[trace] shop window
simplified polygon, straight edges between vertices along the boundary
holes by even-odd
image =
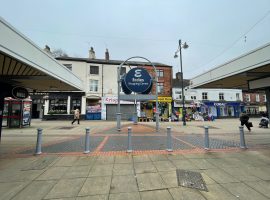
[[[97,92],[98,90],[98,80],[90,80],[90,87],[89,91],[93,92]]]
[[[160,77],[164,77],[164,70],[160,69],[157,69],[157,76]]]
[[[72,64],[63,64],[65,67],[72,71]]]
[[[164,83],[162,82],[158,82],[158,93],[161,94],[164,92]]]
[[[263,101],[266,102],[266,95],[263,95]]]
[[[224,100],[224,93],[219,93],[219,100]]]
[[[202,100],[208,100],[208,93],[207,92],[203,92],[202,95]]]
[[[260,98],[259,94],[256,94],[256,102],[260,102]]]
[[[250,94],[246,94],[245,97],[247,102],[250,102]]]
[[[77,109],[81,110],[81,100],[79,99],[72,99],[71,104],[71,111],[75,111],[73,110]]]
[[[99,73],[99,66],[90,66],[90,74],[93,75],[98,75]]]
[[[236,93],[236,100],[239,101],[240,101],[240,94],[238,93]]]
[[[67,99],[51,99],[49,103],[49,114],[66,114],[67,112]]]

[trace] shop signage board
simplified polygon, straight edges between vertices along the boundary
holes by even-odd
[[[147,91],[151,87],[152,83],[152,79],[148,72],[145,69],[141,68],[134,68],[130,70],[129,71],[124,78],[125,86],[131,91],[137,93],[143,93]]]
[[[12,90],[12,96],[17,99],[24,99],[28,97],[29,95],[29,94],[28,90],[22,87],[14,87]]]

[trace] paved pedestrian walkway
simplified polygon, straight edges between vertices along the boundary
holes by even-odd
[[[139,200],[177,200],[182,199],[223,200],[234,200],[238,199],[247,200],[259,200],[270,199],[270,133],[269,129],[261,129],[254,127],[251,133],[246,133],[246,141],[249,148],[244,150],[239,148],[239,122],[234,120],[218,120],[214,122],[192,122],[183,127],[180,122],[172,123],[161,123],[161,132],[155,133],[155,123],[144,123],[134,126],[128,122],[124,122],[121,133],[115,130],[115,122],[106,122],[82,121],[80,126],[76,125],[71,126],[70,122],[60,121],[45,122],[34,120],[30,128],[16,129],[4,129],[0,149],[0,200],[32,200],[46,199],[83,200],[89,199],[120,200],[124,199]],[[36,141],[36,131],[39,127],[43,128],[43,146],[44,153],[39,156],[34,156],[33,151]],[[166,146],[162,146],[166,137],[166,126],[172,126],[175,149],[172,153],[165,150]],[[133,127],[135,144],[133,153],[126,153],[126,131],[128,126]],[[92,147],[90,154],[83,154],[83,149],[77,146],[83,147],[85,130],[88,125],[91,129]],[[202,146],[203,128],[204,124],[209,126],[209,134],[213,144],[211,151],[205,151]],[[200,180],[206,190],[195,188]],[[252,124],[256,124],[255,118]],[[181,177],[177,171],[182,173]]]

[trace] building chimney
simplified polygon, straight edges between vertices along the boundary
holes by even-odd
[[[51,54],[50,47],[47,45],[45,45],[44,51],[49,54]]]
[[[96,59],[95,52],[92,46],[91,49],[89,51],[89,58],[92,59]]]
[[[181,80],[182,78],[182,72],[177,72],[176,75],[176,79]]]
[[[106,49],[105,56],[105,60],[108,61],[109,59],[109,52],[107,48]]]

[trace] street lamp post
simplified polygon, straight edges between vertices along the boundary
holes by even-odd
[[[186,112],[185,103],[184,86],[183,74],[182,63],[182,54],[181,49],[184,48],[182,49],[187,49],[189,47],[186,43],[186,41],[183,45],[181,42],[181,40],[179,40],[179,45],[178,49],[175,53],[174,58],[177,58],[178,57],[177,53],[179,52],[180,56],[179,55],[180,61],[181,77],[181,82],[182,98],[182,106],[183,104],[182,112],[182,116],[183,126],[186,126],[186,117],[185,119]]]

